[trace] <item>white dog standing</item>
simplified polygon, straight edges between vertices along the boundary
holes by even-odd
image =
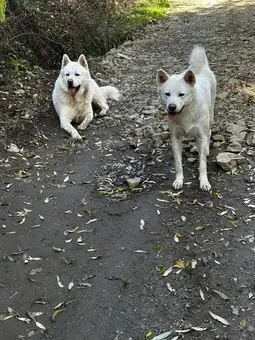
[[[91,78],[87,62],[83,53],[76,62],[71,61],[67,55],[65,54],[62,59],[62,66],[60,74],[56,81],[52,96],[53,103],[60,120],[61,127],[69,133],[74,140],[81,140],[82,138],[76,129],[71,124],[71,122],[81,123],[78,127],[79,130],[85,130],[93,118],[92,102],[101,108],[99,115],[102,116],[106,114],[109,109],[106,99],[111,98],[118,101],[120,95],[118,90],[112,86],[107,86],[99,87],[95,81]]]
[[[174,189],[181,189],[183,185],[182,152],[182,136],[196,137],[197,145],[199,156],[199,169],[200,189],[210,191],[211,187],[207,177],[207,155],[209,155],[209,147],[211,132],[211,125],[213,121],[214,113],[214,104],[216,93],[216,79],[213,73],[210,69],[204,49],[199,46],[194,46],[190,58],[190,68],[181,74],[169,76],[163,69],[157,71],[157,83],[159,87],[159,94],[161,101],[165,106],[168,116],[168,123],[171,135],[172,148],[175,162],[176,178],[173,184]]]

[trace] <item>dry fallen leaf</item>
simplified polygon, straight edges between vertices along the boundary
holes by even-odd
[[[58,275],[56,276],[59,287],[63,288],[64,286],[60,280],[59,276]]]
[[[146,335],[146,339],[150,338],[152,336],[152,332],[150,330]]]
[[[68,290],[71,290],[74,286],[74,282],[72,281],[71,281],[68,286]]]
[[[241,321],[240,319],[239,325],[241,329],[244,329],[246,324],[246,322],[243,318]]]
[[[162,276],[165,277],[167,276],[172,272],[173,268],[171,265],[163,274]]]
[[[192,330],[199,331],[203,331],[207,330],[206,326],[205,328],[199,327],[191,327]]]
[[[217,290],[213,290],[213,292],[214,292],[218,295],[223,299],[225,300],[229,300],[229,299],[226,295],[221,292]]]
[[[204,294],[201,288],[200,289],[200,295],[203,301],[205,300]]]
[[[167,287],[170,292],[175,293],[176,293],[176,290],[174,288],[173,289],[169,283],[167,283]]]
[[[142,219],[141,218],[140,225],[140,229],[143,230],[145,225],[145,221]]]
[[[177,268],[181,269],[185,267],[184,261],[179,259],[180,260],[177,260],[174,266],[176,268]]]
[[[174,237],[174,241],[178,243],[179,243],[179,239],[177,235],[175,233]]]
[[[63,182],[65,183],[69,180],[69,176],[65,177],[65,178]]]
[[[59,248],[52,246],[52,249],[56,252],[65,252],[65,249]]]
[[[31,319],[20,317],[16,317],[16,319],[18,319],[20,321],[24,322],[28,324],[31,322]]]
[[[34,275],[42,271],[42,268],[34,268],[36,269],[32,269],[29,273],[29,275]]]
[[[216,320],[220,322],[225,325],[230,325],[230,323],[225,319],[215,314],[210,311],[209,310],[210,315]]]
[[[171,330],[169,331],[168,331],[154,337],[153,338],[152,340],[162,340],[167,338],[174,332]]]
[[[57,316],[65,310],[66,309],[58,309],[54,311],[52,315],[52,321],[55,322],[55,320],[56,316]]]
[[[38,322],[34,320],[37,327],[43,330],[46,330],[46,327],[39,322]]]

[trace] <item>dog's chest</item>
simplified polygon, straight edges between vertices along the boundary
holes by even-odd
[[[80,100],[80,97],[78,100],[75,98],[71,98],[73,99],[69,99],[68,106],[69,107],[68,112],[68,116],[71,120],[75,122],[79,122],[84,119],[87,113],[88,109],[88,102],[87,104],[85,100]]]
[[[169,128],[171,133],[173,133],[179,136],[190,137],[195,137],[199,135],[199,130],[200,132],[199,126],[193,123],[189,122],[182,124],[178,124],[170,122],[168,122]]]
[[[195,137],[199,134],[199,130],[198,126],[193,125],[191,126],[179,126],[177,130],[179,134],[180,135],[186,137]]]

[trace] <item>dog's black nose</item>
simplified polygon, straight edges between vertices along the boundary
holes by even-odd
[[[169,112],[175,112],[176,108],[176,105],[174,104],[169,104],[168,109]]]
[[[68,80],[67,82],[69,87],[72,87],[73,85],[73,80]]]

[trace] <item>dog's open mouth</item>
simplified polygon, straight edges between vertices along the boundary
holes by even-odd
[[[178,118],[179,114],[179,112],[168,112],[168,118],[171,120],[176,120]]]
[[[168,118],[171,120],[175,120],[177,119],[179,115],[182,111],[184,107],[184,105],[181,110],[177,112],[178,111],[168,111]]]
[[[76,87],[70,86],[68,86],[68,90],[69,94],[73,95],[71,96],[75,96],[75,94],[79,91],[80,87],[80,85]]]

